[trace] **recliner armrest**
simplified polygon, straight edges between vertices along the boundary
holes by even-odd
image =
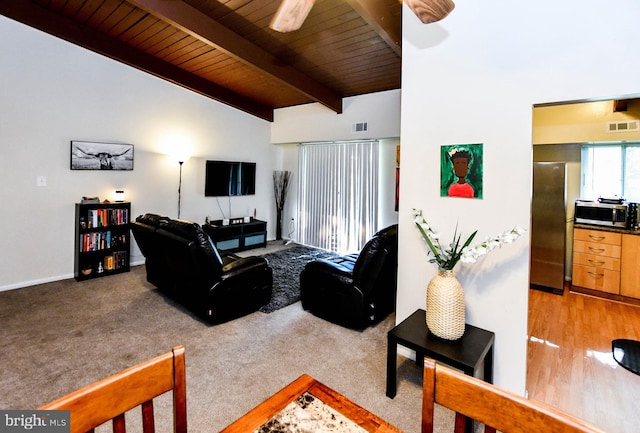
[[[349,261],[343,261],[337,258],[331,259],[317,259],[307,264],[301,274],[301,278],[308,279],[310,286],[323,285],[330,285],[336,290],[341,290],[353,286],[353,276],[352,272],[353,264]]]
[[[222,270],[223,274],[222,277],[227,278],[236,274],[246,272],[252,269],[262,269],[268,267],[268,263],[264,258],[257,256],[249,256],[251,257],[239,258],[234,260],[223,266]]]
[[[224,253],[226,252],[220,253],[219,251],[220,258],[222,262],[223,267],[235,261],[240,259],[241,257],[236,255],[232,253]]]
[[[355,261],[347,256],[341,256],[337,257],[320,259],[316,259],[306,265],[309,270],[321,270],[325,272],[330,272],[342,274],[349,277],[352,277]]]

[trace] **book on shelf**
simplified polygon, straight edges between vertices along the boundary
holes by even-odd
[[[124,251],[113,252],[113,260],[114,270],[119,269],[126,267],[127,259],[127,253],[128,252]]]
[[[89,209],[88,214],[89,228],[97,228],[115,225],[124,225],[129,223],[129,214],[128,209],[114,208],[105,208],[103,209]]]
[[[108,271],[114,270],[114,260],[113,255],[108,255],[104,257],[104,269]]]
[[[103,232],[93,232],[80,235],[80,252],[90,252],[103,250],[107,250],[124,246],[127,244],[127,238],[125,234],[113,234],[110,230]]]
[[[127,266],[127,251],[120,251],[104,256],[102,260],[104,271],[113,271],[121,269]]]

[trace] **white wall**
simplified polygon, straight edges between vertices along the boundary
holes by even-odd
[[[379,174],[378,226],[380,229],[398,223],[398,213],[395,209],[396,175],[396,147],[400,145],[400,139],[386,139],[380,141]]]
[[[283,238],[289,238],[290,219],[294,219],[294,229],[290,239],[297,239],[297,197],[298,167],[298,144],[306,142],[345,141],[363,139],[380,139],[379,196],[378,229],[397,223],[398,215],[394,208],[396,153],[396,145],[400,145],[400,89],[344,98],[343,114],[337,114],[319,104],[311,104],[275,110],[271,133],[272,140],[278,151],[278,165],[294,173],[293,182],[288,192],[283,219]],[[352,133],[352,124],[357,122],[367,122],[369,130],[363,133]]]
[[[368,139],[397,138],[400,133],[400,89],[363,95],[355,97],[343,98],[343,112],[338,114],[317,103],[275,110],[271,134],[272,144],[291,143]],[[368,132],[352,133],[352,125],[359,122],[368,122]]]
[[[256,196],[219,200],[226,215],[231,204],[231,217],[249,215],[256,209],[258,218],[272,221],[273,208],[272,175],[277,159],[270,143],[270,123],[239,111],[0,16],[0,141],[0,246],[0,290],[69,277],[73,275],[74,229],[74,205],[83,195],[109,198],[116,189],[124,189],[134,216],[146,212],[155,212],[177,217],[178,163],[166,154],[177,140],[190,148],[194,156],[183,165],[182,218],[202,222],[207,214],[217,219],[222,217],[215,198],[204,197],[204,159],[248,160],[257,162]],[[70,140],[114,141],[133,144],[135,152],[134,171],[70,171]],[[36,176],[47,177],[47,187],[36,187]],[[134,244],[132,259],[139,262],[142,258]],[[269,238],[273,238],[275,226],[269,223]]]
[[[480,238],[495,234],[515,224],[528,228],[530,220],[532,105],[538,103],[637,93],[640,88],[637,19],[640,15],[640,3],[630,0],[615,0],[605,3],[595,0],[541,0],[522,2],[503,0],[457,0],[455,9],[444,21],[425,26],[405,7],[403,11],[403,76],[402,121],[399,284],[397,320],[401,320],[419,307],[424,308],[425,287],[437,268],[427,261],[427,250],[412,223],[411,208],[421,208],[446,239],[453,234],[457,222],[465,235],[476,229]],[[526,237],[491,254],[473,266],[458,265],[456,272],[465,289],[468,322],[496,332],[495,384],[519,393],[525,391],[526,367],[529,241]],[[457,143],[484,143],[484,200],[440,198],[438,186],[440,146]]]

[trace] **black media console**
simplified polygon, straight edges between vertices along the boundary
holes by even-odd
[[[216,220],[203,225],[203,229],[210,237],[218,250],[233,251],[239,251],[266,246],[267,228],[267,222],[251,218],[249,222],[240,222],[224,225],[222,220]],[[230,220],[233,222],[239,220]]]

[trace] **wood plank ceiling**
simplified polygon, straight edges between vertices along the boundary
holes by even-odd
[[[273,121],[273,109],[318,102],[338,113],[342,112],[342,99],[346,97],[400,88],[401,68],[401,3],[397,0],[317,0],[301,29],[290,33],[278,33],[268,27],[279,5],[278,0],[0,0],[0,14],[119,61],[264,119]]]

